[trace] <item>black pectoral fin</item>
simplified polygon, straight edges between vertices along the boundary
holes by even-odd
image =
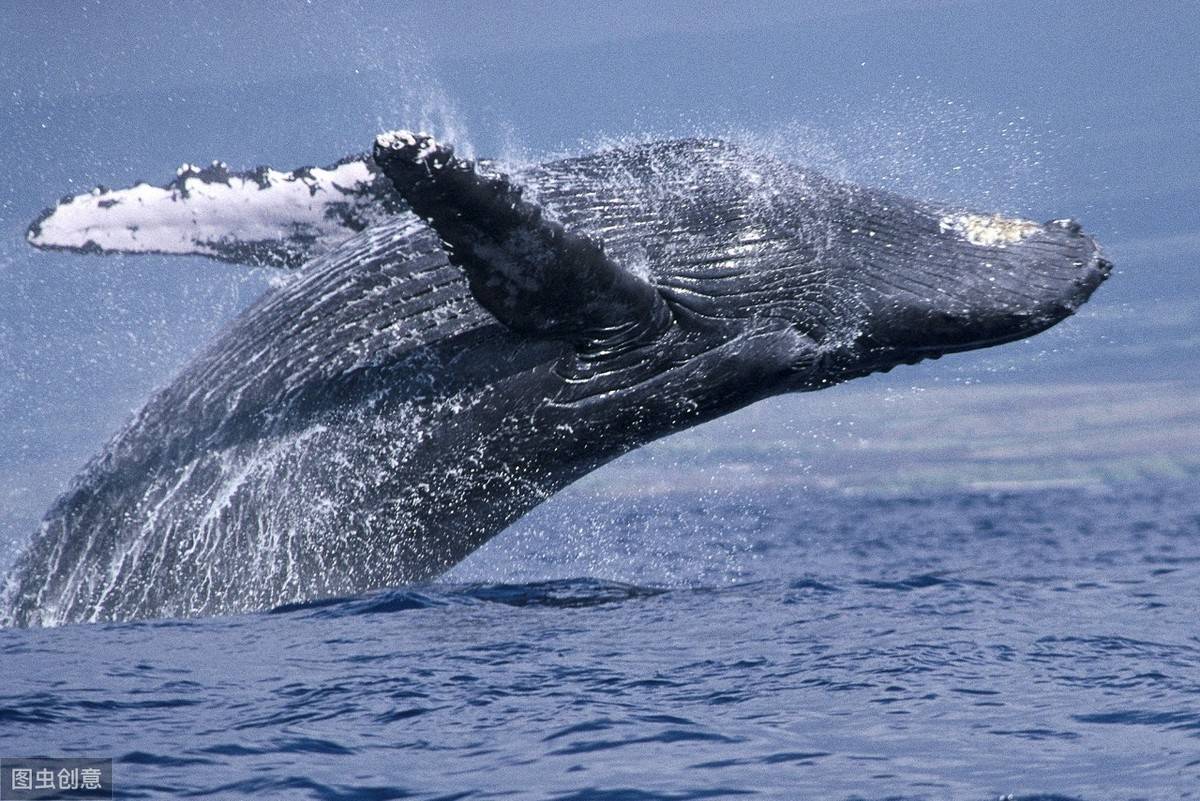
[[[571,341],[580,346],[607,349],[655,335],[669,325],[670,311],[654,286],[609,259],[598,242],[565,229],[561,224],[547,218],[540,207],[523,199],[521,188],[512,184],[506,176],[484,174],[470,161],[456,158],[453,149],[424,134],[397,132],[378,136],[373,154],[376,163],[415,212],[429,223],[440,237],[451,261],[465,271],[474,297],[496,318],[518,332]]]

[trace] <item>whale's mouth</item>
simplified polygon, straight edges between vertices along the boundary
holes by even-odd
[[[899,277],[917,272],[922,280],[873,304],[855,345],[865,364],[851,369],[886,370],[893,366],[1014,341],[1042,332],[1076,312],[1111,274],[1113,267],[1092,238],[1084,234],[1073,220],[1057,220],[1042,224],[973,215],[957,215],[947,224],[944,217],[937,236],[922,244],[932,266],[919,271],[897,269],[890,275],[894,287]]]
[[[1027,315],[1020,315],[1013,319],[1010,330],[981,336],[949,346],[943,345],[914,346],[914,352],[939,355],[1000,345],[1034,335],[1051,327],[1074,313],[1111,274],[1113,267],[1111,262],[1101,257],[1098,252],[1089,263],[1084,275],[1074,291],[1059,303],[1050,305],[1048,309]]]

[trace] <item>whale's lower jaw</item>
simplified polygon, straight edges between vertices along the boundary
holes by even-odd
[[[1069,283],[1031,309],[993,315],[991,319],[961,323],[968,333],[955,332],[946,336],[944,343],[930,343],[899,344],[885,349],[887,355],[882,361],[907,364],[920,360],[997,346],[1025,339],[1045,331],[1071,316],[1112,273],[1112,264],[1101,256],[1099,251],[1089,239],[1084,247],[1093,248],[1086,265],[1075,269],[1075,274]]]

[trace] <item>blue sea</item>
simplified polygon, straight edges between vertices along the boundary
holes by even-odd
[[[480,552],[440,583],[238,617],[1,632],[0,753],[112,756],[119,798],[474,799],[492,798],[629,801],[714,798],[821,799],[1179,799],[1200,796],[1200,503],[1192,482],[1145,481],[1106,487],[866,496],[812,491],[710,492],[555,504]],[[606,578],[576,573],[579,521],[638,521],[625,532],[608,527]]]

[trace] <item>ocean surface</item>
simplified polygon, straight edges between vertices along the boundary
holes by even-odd
[[[113,756],[117,798],[477,799],[492,798],[629,801],[712,798],[827,799],[1178,799],[1200,797],[1200,504],[1193,476],[1071,488],[866,494],[783,487],[670,492],[624,497],[574,497],[542,508],[435,584],[236,617],[1,632],[0,754]]]

